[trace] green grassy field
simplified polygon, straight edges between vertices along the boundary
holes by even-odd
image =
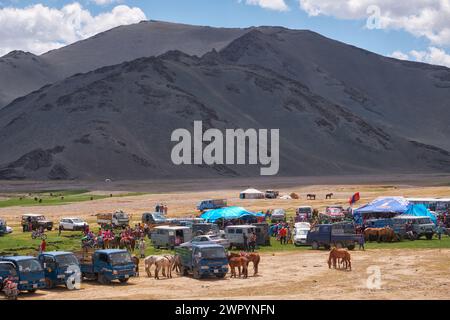
[[[39,206],[62,205],[77,202],[90,201],[108,198],[111,196],[109,195],[98,195],[92,194],[87,190],[73,190],[67,191],[55,190],[53,191],[48,191],[42,192],[11,195],[10,199],[0,201],[0,208],[3,208],[17,206]],[[142,193],[124,193],[126,194],[113,195],[113,197],[121,197],[142,195]]]

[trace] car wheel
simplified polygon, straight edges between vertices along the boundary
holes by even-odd
[[[119,279],[120,283],[127,283],[129,279],[130,278],[122,278],[124,279]]]
[[[335,244],[336,248],[340,249],[344,247],[342,242],[338,242]]]
[[[353,243],[352,245],[348,245],[347,248],[349,250],[354,250],[355,249],[355,245]]]
[[[433,236],[433,234],[426,234],[426,239],[428,240],[432,240]]]
[[[200,272],[198,270],[194,270],[193,273],[193,277],[196,279],[200,279],[201,277]]]
[[[36,289],[31,289],[27,291],[30,293],[34,293],[38,290]]]
[[[111,283],[111,281],[106,278],[105,275],[101,274],[99,274],[98,277],[98,281],[103,285],[107,285]]]

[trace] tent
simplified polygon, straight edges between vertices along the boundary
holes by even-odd
[[[246,190],[245,190],[240,193],[240,198],[243,199],[263,199],[265,198],[265,194],[262,192],[258,190],[251,188]]]
[[[264,217],[264,214],[260,213],[256,213],[248,211],[241,207],[235,207],[225,207],[217,209],[207,211],[200,216],[209,222],[214,222],[220,219],[228,220],[235,219],[242,219],[244,220],[250,217]]]
[[[372,218],[390,218],[400,214],[404,214],[408,210],[409,206],[409,202],[405,198],[401,197],[381,197],[376,199],[370,203],[363,206],[354,210],[353,213],[354,219],[357,224],[362,224],[365,219]]]
[[[404,213],[405,215],[416,216],[424,217],[425,216],[430,217],[434,224],[437,224],[437,220],[436,216],[431,213],[426,207],[425,205],[421,204],[410,204],[406,212]]]

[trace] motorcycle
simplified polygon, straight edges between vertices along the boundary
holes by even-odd
[[[19,293],[17,283],[8,278],[6,278],[3,282],[3,290],[2,290],[5,294],[6,298],[9,300],[17,300]]]

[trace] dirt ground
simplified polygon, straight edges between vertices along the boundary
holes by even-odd
[[[450,249],[404,250],[384,249],[352,252],[353,271],[329,270],[327,264],[328,251],[318,251],[280,252],[272,254],[263,254],[259,276],[246,279],[230,279],[229,274],[225,280],[197,280],[185,277],[157,280],[148,278],[141,272],[141,278],[131,279],[128,284],[122,285],[118,283],[110,286],[104,286],[91,282],[84,282],[80,291],[68,291],[64,288],[21,295],[25,299],[250,299],[450,299]],[[0,184],[0,192],[32,190],[74,188],[88,188],[94,192],[129,191],[149,192],[144,195],[67,204],[62,206],[14,207],[0,209],[0,216],[14,227],[19,223],[21,215],[28,212],[41,213],[57,222],[61,217],[77,216],[93,222],[97,213],[123,210],[133,215],[133,220],[137,222],[143,212],[152,212],[156,203],[163,202],[169,206],[169,216],[190,216],[196,214],[195,205],[199,200],[211,198],[226,198],[229,205],[242,206],[253,211],[271,208],[293,209],[301,205],[309,205],[319,209],[332,204],[346,205],[349,198],[353,193],[359,191],[362,197],[359,204],[364,204],[379,196],[438,197],[450,197],[449,176],[401,177],[392,177],[381,179],[346,177],[342,179],[331,178],[279,178],[271,180],[243,180],[164,182],[138,182],[116,183],[109,186],[102,183],[5,183]],[[280,190],[281,194],[297,193],[302,197],[298,200],[239,200],[239,191],[249,187]],[[379,289],[368,289],[366,283],[372,268],[380,268],[382,284]],[[317,193],[317,201],[306,201],[306,193]],[[325,193],[334,193],[333,200],[325,200]]]
[[[174,274],[173,278],[157,280],[144,274],[141,262],[141,277],[132,279],[126,284],[115,283],[109,286],[103,286],[93,282],[84,282],[80,291],[69,291],[63,287],[47,291],[42,290],[35,294],[22,294],[20,299],[62,299],[89,300],[100,299],[104,300],[143,299],[268,299],[384,299],[450,299],[450,250],[386,250],[356,251],[352,252],[353,271],[329,269],[327,265],[328,251],[309,251],[269,254],[262,255],[260,267],[260,275],[255,277],[251,276],[247,279],[230,279],[229,275],[223,280],[212,279],[204,280],[196,280],[190,277],[180,277]],[[368,289],[367,281],[374,267],[380,269],[381,283],[379,289]],[[250,267],[250,275],[254,274]]]

